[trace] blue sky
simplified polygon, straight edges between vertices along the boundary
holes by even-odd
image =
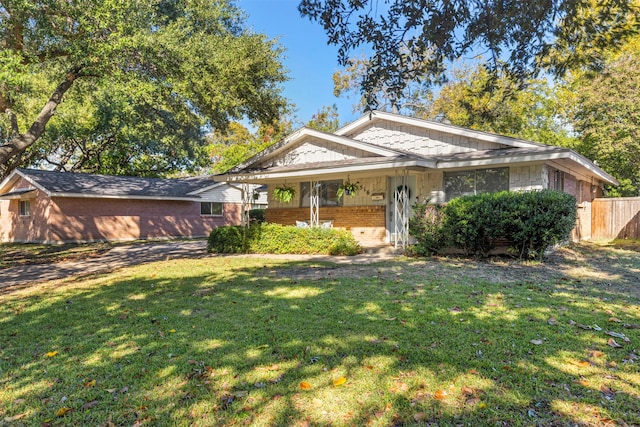
[[[297,9],[300,0],[237,0],[236,5],[248,14],[247,25],[256,32],[265,34],[271,38],[277,38],[280,44],[286,49],[284,63],[289,72],[289,81],[284,84],[284,95],[297,106],[296,116],[302,122],[308,121],[321,107],[336,104],[340,117],[340,124],[346,124],[361,115],[352,111],[353,98],[336,98],[333,94],[332,74],[340,68],[337,62],[337,48],[326,44],[327,37],[321,25],[301,17]]]

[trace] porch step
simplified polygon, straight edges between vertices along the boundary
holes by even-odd
[[[397,249],[392,245],[379,245],[375,246],[362,246],[362,253],[367,254],[382,254],[397,255],[402,253],[402,249]]]

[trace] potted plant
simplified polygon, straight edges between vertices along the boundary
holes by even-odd
[[[345,195],[353,197],[356,193],[361,187],[359,181],[353,183],[348,180],[340,185],[337,190],[336,195],[338,199],[342,198]]]
[[[283,203],[290,203],[295,196],[295,188],[289,186],[285,185],[275,187],[273,193],[274,198],[279,201]]]

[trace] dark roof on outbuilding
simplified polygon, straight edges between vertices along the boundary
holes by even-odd
[[[202,177],[180,178],[171,179],[159,178],[147,178],[63,172],[27,169],[16,169],[20,174],[51,195],[63,195],[77,194],[85,196],[112,197],[178,198],[199,198],[190,193],[216,184],[211,177],[206,176]]]

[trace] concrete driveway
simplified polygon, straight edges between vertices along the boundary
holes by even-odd
[[[206,240],[181,240],[179,241],[161,241],[138,244],[116,246],[105,254],[99,257],[81,260],[46,264],[36,264],[0,269],[0,290],[16,287],[24,287],[32,284],[63,278],[109,272],[122,267],[157,261],[180,258],[223,257],[256,257],[297,261],[310,260],[343,264],[367,264],[387,260],[396,256],[393,251],[372,251],[354,256],[300,255],[275,255],[271,254],[261,255],[214,255],[207,253],[206,248],[207,244]]]

